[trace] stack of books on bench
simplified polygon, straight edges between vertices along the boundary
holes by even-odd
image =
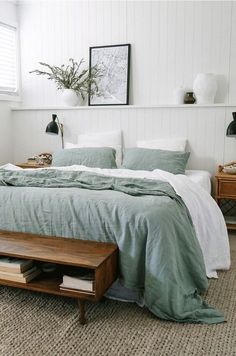
[[[17,282],[26,283],[30,281],[40,274],[40,270],[35,266],[33,265],[33,261],[31,260],[27,260],[15,258],[10,257],[0,256],[0,278],[1,280],[5,280]]]
[[[93,293],[95,289],[95,278],[94,273],[90,272],[88,270],[86,271],[80,271],[69,273],[65,275],[63,275],[63,283],[59,285],[61,290],[76,291],[80,290],[86,292]]]

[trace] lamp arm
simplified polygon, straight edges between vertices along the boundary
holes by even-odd
[[[63,150],[64,148],[64,133],[63,124],[59,122],[59,120],[57,116],[56,118],[58,122],[58,126],[61,134],[62,148]]]

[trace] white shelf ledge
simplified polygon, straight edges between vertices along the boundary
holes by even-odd
[[[26,111],[49,110],[78,110],[111,109],[144,109],[167,108],[200,108],[231,107],[236,107],[236,103],[234,104],[228,104],[221,103],[217,104],[207,104],[203,105],[199,104],[184,104],[180,105],[172,104],[148,105],[127,105],[95,106],[70,106],[72,107],[64,106],[48,106],[42,107],[44,106],[27,107],[21,106],[23,107],[12,107],[11,110],[14,111]]]

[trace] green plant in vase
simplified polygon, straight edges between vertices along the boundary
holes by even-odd
[[[80,97],[84,100],[88,95],[92,96],[101,94],[98,87],[97,80],[102,77],[102,69],[97,65],[90,67],[82,68],[82,64],[85,62],[82,58],[79,63],[74,60],[70,57],[68,65],[55,66],[42,62],[38,63],[47,70],[38,70],[38,69],[28,72],[30,73],[34,73],[37,75],[41,75],[46,76],[48,80],[53,80],[55,83],[58,90],[63,90],[63,96],[65,101],[68,105],[73,106],[77,105]]]

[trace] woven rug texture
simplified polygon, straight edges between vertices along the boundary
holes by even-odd
[[[0,356],[57,356],[64,355],[72,356],[76,355],[81,356],[125,356],[154,356],[165,355],[178,356],[190,355],[219,356],[236,355],[236,252],[232,252],[232,267],[228,272],[219,272],[219,280],[210,280],[210,286],[205,296],[206,301],[224,312],[227,322],[215,325],[181,324],[159,320],[146,309],[131,303],[125,303],[109,300],[99,303],[86,303],[88,323],[83,326],[79,324],[77,302],[73,299],[54,296],[0,286]]]

